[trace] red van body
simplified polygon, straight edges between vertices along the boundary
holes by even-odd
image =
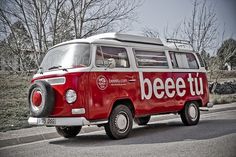
[[[38,72],[31,81],[32,85],[30,89],[28,98],[31,112],[31,116],[28,121],[33,125],[39,125],[56,126],[58,133],[65,137],[76,136],[70,132],[66,132],[63,128],[77,128],[79,131],[83,125],[104,125],[108,136],[117,139],[126,137],[129,134],[133,119],[141,125],[148,122],[151,115],[167,113],[179,113],[183,121],[186,125],[193,125],[197,124],[200,114],[199,107],[213,107],[209,100],[209,92],[206,71],[199,54],[190,51],[164,46],[160,40],[151,38],[114,33],[107,33],[83,39],[74,40],[57,45],[49,50]],[[67,65],[51,65],[50,59],[61,60],[61,63]],[[75,45],[82,47],[80,54],[76,56],[77,50]],[[80,57],[86,50],[87,56],[81,59]],[[48,88],[52,88],[53,94],[48,93]],[[52,57],[54,53],[62,53],[57,56]],[[113,122],[118,125],[113,128]],[[133,115],[130,121],[130,112]],[[74,62],[70,66],[68,62]],[[116,128],[121,131],[115,132]],[[45,83],[45,90],[42,89]],[[77,57],[78,61],[74,61]],[[47,106],[51,106],[49,110]],[[52,98],[52,101],[47,101]],[[63,55],[62,59],[59,57]],[[120,105],[124,107],[117,107]]]

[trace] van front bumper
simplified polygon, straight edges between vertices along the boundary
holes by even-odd
[[[55,126],[76,126],[93,125],[104,124],[108,122],[107,120],[94,121],[90,121],[88,120],[84,117],[71,117],[49,118],[43,118],[29,117],[28,122],[31,125],[38,125]]]

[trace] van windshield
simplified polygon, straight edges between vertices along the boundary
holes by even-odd
[[[90,65],[90,48],[89,44],[75,43],[72,44],[68,44],[59,46],[52,49],[48,51],[43,60],[40,67],[40,71],[44,72],[47,71],[62,69],[75,68],[82,67],[86,67]]]

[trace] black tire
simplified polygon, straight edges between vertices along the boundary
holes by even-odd
[[[187,126],[194,125],[198,124],[200,117],[200,112],[198,104],[196,101],[190,101],[192,102],[187,102],[185,105],[184,109],[180,112],[181,119],[184,124],[185,125]]]
[[[105,128],[106,134],[112,139],[122,139],[127,137],[132,129],[133,122],[133,118],[132,114],[130,110],[127,106],[123,105],[117,105],[112,111],[111,115],[110,115],[108,123],[104,126]]]
[[[82,126],[67,126],[69,127],[65,126],[56,126],[57,133],[62,136],[66,138],[71,138],[76,137],[76,136],[81,130]]]
[[[135,123],[137,123],[139,125],[146,125],[149,121],[151,117],[152,116],[144,116],[146,117],[142,117],[136,118],[134,119]]]
[[[49,116],[52,111],[53,111],[54,105],[54,92],[52,87],[51,86],[51,85],[44,81],[38,81],[36,82],[30,86],[28,93],[28,102],[30,110],[31,116],[36,117],[45,117]],[[33,96],[34,91],[38,91],[42,94],[41,95],[42,100],[40,105],[39,106],[35,106],[33,103],[32,98],[32,94]]]

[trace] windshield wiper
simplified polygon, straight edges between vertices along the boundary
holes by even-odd
[[[53,66],[47,69],[50,70],[55,69],[59,69],[63,66],[59,65],[57,66]],[[67,71],[67,69],[63,68],[60,70]]]
[[[63,66],[59,65],[57,66],[53,66],[47,69],[49,70],[56,69],[58,69]]]

